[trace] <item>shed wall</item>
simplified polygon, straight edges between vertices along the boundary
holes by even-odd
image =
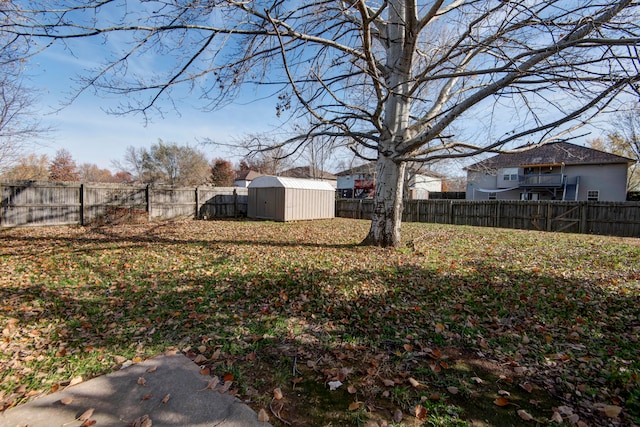
[[[263,187],[253,188],[249,187],[248,218],[263,219],[278,221],[287,221],[335,218],[335,191],[293,188],[279,188]]]
[[[284,221],[299,220],[307,220],[331,218],[335,217],[335,193],[332,191],[289,188],[289,189],[285,189],[286,194],[285,201]]]

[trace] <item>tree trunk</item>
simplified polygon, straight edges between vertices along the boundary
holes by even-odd
[[[400,233],[403,205],[403,194],[405,163],[397,163],[390,158],[380,154],[379,158],[377,162],[374,203],[374,208],[370,230],[368,235],[362,243],[365,245],[371,245],[383,247],[397,247],[400,243]]]

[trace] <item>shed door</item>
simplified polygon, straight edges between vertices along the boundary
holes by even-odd
[[[272,219],[276,219],[276,210],[275,189],[269,188],[261,188],[256,193],[256,213],[259,218]]]

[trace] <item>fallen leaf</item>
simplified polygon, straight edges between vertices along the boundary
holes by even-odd
[[[273,392],[273,396],[275,400],[280,400],[283,398],[283,394],[281,390],[281,388],[277,387],[279,388],[274,389]]]
[[[217,391],[222,394],[226,393],[230,388],[231,384],[232,386],[233,381],[225,381],[223,385],[217,388]]]
[[[146,381],[144,377],[139,377],[137,381],[137,384],[143,386],[147,385],[146,384]]]
[[[510,396],[510,392],[509,392],[505,390],[498,390],[498,395],[503,396]]]
[[[400,423],[401,422],[403,418],[403,414],[402,410],[398,409],[394,410],[393,419],[396,423]]]
[[[502,397],[499,397],[493,401],[494,404],[498,406],[503,407],[509,405],[510,403],[506,398]]]
[[[475,381],[474,382],[478,384],[482,384],[484,382],[481,378],[477,377],[471,377],[471,380]]]
[[[73,398],[69,397],[65,397],[60,400],[60,403],[63,405],[68,405],[72,403],[73,402]]]
[[[85,420],[80,426],[81,427],[89,427],[94,425],[98,422],[96,420],[92,419],[87,419],[89,420]]]
[[[211,374],[210,368],[206,367],[202,367],[202,369],[200,369],[200,374],[204,376],[207,376]]]
[[[83,380],[82,376],[76,376],[78,377],[74,377],[70,382],[68,386],[70,387],[78,384],[83,382]]]
[[[448,386],[447,389],[448,392],[453,395],[457,395],[459,393],[459,389],[457,387],[453,386]]]
[[[208,360],[207,357],[201,354],[198,354],[194,360],[194,362],[197,364],[201,364],[207,361]]]
[[[357,391],[356,387],[353,385],[349,385],[347,388],[348,393],[351,394],[355,394]]]
[[[167,394],[161,401],[161,403],[166,404],[170,399],[171,395],[169,394]]]
[[[146,394],[142,396],[141,400],[147,400],[151,398],[152,396],[152,394]]]
[[[521,383],[520,386],[521,388],[530,393],[533,391],[533,386],[529,383]]]
[[[133,422],[128,425],[128,427],[151,427],[152,425],[152,421],[148,414],[147,416],[146,414],[136,419]]]
[[[151,366],[153,367],[149,367],[146,371],[148,373],[152,373],[156,371],[157,370],[157,366]]]
[[[607,405],[603,407],[603,411],[606,416],[610,418],[617,418],[620,413],[622,409],[620,406],[612,405]]]
[[[426,419],[427,417],[427,409],[423,406],[419,404],[415,407],[414,411],[415,417],[422,421]]]
[[[393,380],[389,379],[383,379],[383,382],[385,386],[390,387],[395,385],[395,382]]]
[[[122,364],[127,361],[127,358],[125,357],[116,355],[115,357],[114,355],[114,360],[116,364]]]
[[[222,381],[226,383],[228,381],[233,381],[234,379],[234,378],[233,374],[229,373],[225,373],[223,376]]]
[[[95,408],[89,408],[78,417],[77,420],[81,421],[85,421],[89,419],[93,415]]]
[[[342,387],[342,382],[338,381],[329,381],[328,384],[330,391],[334,391],[338,389],[341,385]]]
[[[348,406],[349,411],[354,411],[360,408],[362,404],[362,402],[359,402],[355,401],[357,402],[353,402]]]
[[[269,421],[269,417],[265,409],[261,408],[258,414],[258,421],[261,422],[267,422]]]
[[[559,412],[554,412],[551,418],[551,421],[556,423],[561,424],[563,423],[563,418],[560,414]]]
[[[534,417],[523,409],[519,409],[518,411],[517,409],[517,413],[520,418],[526,421],[529,421],[534,419]]]
[[[419,387],[421,385],[418,381],[411,377],[408,380],[411,385],[415,388]]]
[[[403,349],[404,347],[405,351],[409,352],[413,351],[413,346],[410,344],[404,344]]]
[[[216,376],[215,376],[210,380],[209,380],[206,387],[200,390],[200,391],[209,389],[211,390],[215,390],[217,386],[218,386],[220,382],[218,377]]]

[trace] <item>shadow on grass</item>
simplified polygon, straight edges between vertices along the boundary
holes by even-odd
[[[328,382],[340,380],[357,388],[357,396],[342,392],[343,398],[323,413],[334,411],[337,422],[346,422],[359,414],[347,408],[356,399],[382,405],[387,414],[397,407],[410,415],[417,404],[436,407],[442,402],[461,408],[462,418],[487,420],[491,425],[517,424],[516,408],[525,409],[538,418],[550,418],[552,405],[609,402],[614,395],[627,400],[638,389],[637,333],[640,302],[637,296],[623,296],[590,284],[561,277],[507,269],[476,261],[448,270],[388,265],[333,269],[287,269],[224,273],[218,276],[191,276],[189,268],[126,272],[116,280],[109,266],[93,266],[93,284],[71,275],[0,287],[4,330],[2,380],[5,397],[17,385],[28,383],[28,389],[42,389],[39,373],[47,374],[44,386],[48,388],[80,372],[90,376],[112,371],[118,358],[146,358],[174,345],[193,359],[204,356],[200,363],[216,375],[232,374],[242,393],[253,396],[258,405],[266,406],[275,387],[284,387],[290,399],[284,413],[294,425],[315,425],[303,407],[321,402]],[[24,245],[68,245],[70,252],[100,250],[106,242],[122,248],[145,243],[203,245],[227,244],[292,248],[299,246],[348,249],[355,245],[323,245],[263,240],[171,239],[145,235],[126,237],[105,233],[104,239],[22,237]],[[512,405],[503,408],[492,404],[498,390],[510,392]],[[221,255],[211,263],[212,268],[224,266],[230,259]],[[598,421],[598,412],[588,408],[580,416]],[[309,380],[323,387],[297,386]],[[532,384],[535,394],[524,391],[523,384]],[[581,384],[585,386],[579,396],[575,392]]]

